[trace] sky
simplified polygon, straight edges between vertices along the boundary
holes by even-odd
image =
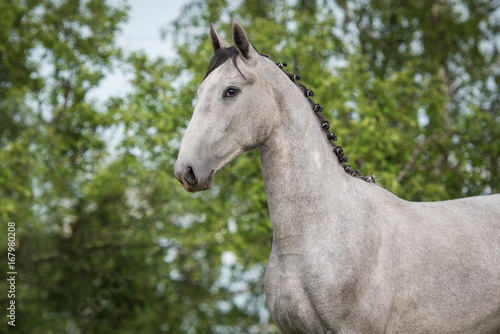
[[[175,57],[172,40],[161,38],[161,30],[180,15],[183,6],[189,0],[128,0],[127,2],[130,7],[129,12],[129,20],[122,26],[122,30],[117,36],[117,43],[127,54],[133,51],[142,50],[152,58],[160,57],[167,58],[171,58]],[[116,71],[107,75],[103,80],[99,87],[89,93],[89,98],[102,102],[113,96],[116,97],[124,97],[132,88],[128,82],[128,78],[122,72]],[[102,135],[103,139],[107,142],[107,148],[110,155],[110,162],[116,157],[116,148],[123,138],[123,133],[124,129],[122,125],[110,129],[106,129]]]
[[[168,39],[162,39],[161,34],[161,30],[180,15],[182,6],[188,2],[187,0],[128,0],[127,2],[130,7],[128,21],[122,26],[122,30],[117,37],[117,44],[127,53],[138,50],[146,52],[150,57],[154,58],[158,57],[171,58],[175,57],[172,41]],[[101,101],[104,101],[111,96],[124,96],[131,88],[127,81],[127,78],[121,73],[115,72],[109,74],[103,81],[99,88],[91,95]]]

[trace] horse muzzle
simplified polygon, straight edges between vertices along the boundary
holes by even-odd
[[[190,192],[195,192],[202,191],[210,189],[213,185],[215,170],[212,169],[208,175],[204,175],[204,173],[195,170],[193,166],[188,164],[178,166],[176,162],[174,169],[174,174],[178,181],[183,185],[184,189]]]

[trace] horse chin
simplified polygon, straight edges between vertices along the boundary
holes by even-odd
[[[184,178],[181,179],[181,183],[185,190],[192,193],[196,192],[209,190],[213,186],[214,182],[215,169],[214,171],[213,169],[209,176],[204,182],[199,180],[200,181],[195,184],[191,184],[187,182]]]

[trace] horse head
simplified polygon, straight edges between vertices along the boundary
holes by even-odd
[[[278,116],[275,99],[265,74],[271,70],[276,71],[276,65],[269,59],[259,54],[250,42],[244,30],[237,22],[233,21],[233,47],[220,37],[212,24],[210,32],[214,54],[206,74],[197,91],[197,102],[190,122],[184,135],[174,171],[176,177],[188,191],[193,192],[209,189],[213,184],[215,173],[242,153],[263,143],[269,135]],[[279,71],[279,75],[285,75]]]

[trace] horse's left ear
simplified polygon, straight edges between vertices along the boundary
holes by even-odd
[[[252,65],[256,63],[259,58],[259,54],[251,44],[243,28],[237,21],[233,20],[233,42],[240,54],[248,63]]]

